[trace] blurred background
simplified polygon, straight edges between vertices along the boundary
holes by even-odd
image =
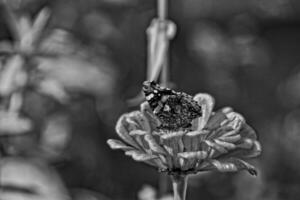
[[[142,83],[146,78],[147,43],[145,31],[156,14],[156,1],[116,0],[2,0],[0,6],[0,100],[0,200],[62,200],[66,199],[83,200],[157,200],[170,199],[171,189],[168,179],[163,175],[159,176],[155,169],[124,156],[122,151],[111,151],[105,141],[110,138],[117,138],[114,128],[116,121],[121,114],[138,108],[138,106],[128,105],[127,101],[140,93]],[[297,148],[300,144],[300,29],[300,2],[296,0],[250,0],[246,1],[232,0],[172,0],[169,9],[170,18],[177,24],[177,34],[170,46],[170,79],[175,89],[191,94],[206,92],[212,94],[216,99],[216,109],[229,105],[244,115],[250,125],[256,129],[263,147],[263,155],[252,162],[258,169],[259,175],[253,178],[244,172],[234,174],[204,173],[191,178],[188,190],[188,199],[227,200],[293,200],[300,196],[300,172],[299,168],[300,152]]]

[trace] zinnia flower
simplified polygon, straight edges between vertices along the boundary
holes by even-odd
[[[256,132],[246,122],[242,115],[227,107],[217,111],[213,112],[214,102],[213,97],[207,94],[200,93],[193,98],[198,102],[202,109],[202,116],[193,120],[191,128],[181,128],[175,131],[161,130],[157,128],[160,124],[159,120],[153,113],[147,102],[142,103],[140,110],[124,114],[119,119],[116,125],[116,132],[123,141],[112,139],[107,141],[109,145],[112,149],[120,149],[125,151],[125,155],[132,157],[135,161],[141,161],[156,167],[161,171],[166,172],[172,175],[183,175],[205,171],[235,172],[241,170],[247,170],[251,175],[256,175],[256,169],[244,160],[258,156],[261,152],[261,146],[257,139]]]

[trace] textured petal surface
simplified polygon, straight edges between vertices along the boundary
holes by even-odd
[[[110,148],[115,149],[119,149],[123,150],[127,151],[125,150],[129,150],[133,149],[132,147],[128,146],[122,142],[118,140],[111,139],[110,138],[107,142],[110,147]]]
[[[254,167],[241,159],[245,159],[255,157],[261,154],[261,146],[257,139],[256,133],[246,122],[244,118],[241,114],[234,112],[232,108],[226,107],[216,112],[212,111],[214,104],[214,100],[210,95],[204,94],[199,94],[194,98],[202,107],[203,116],[194,120],[192,126],[188,128],[183,128],[177,131],[158,129],[160,123],[157,117],[153,113],[147,102],[141,104],[141,111],[135,111],[122,115],[119,120],[116,127],[117,133],[127,144],[121,142],[116,140],[109,140],[108,143],[113,149],[122,149],[126,151],[126,155],[130,156],[137,161],[142,161],[150,165],[155,166],[161,170],[170,173],[193,173],[199,171],[214,170],[222,172],[234,172],[242,170],[246,170],[253,175],[257,174]]]
[[[198,93],[200,94],[195,95],[194,100],[196,100],[198,102],[202,109],[202,118],[201,116],[198,120],[198,125],[196,129],[198,130],[202,130],[206,124],[209,119],[213,109],[215,101],[213,97],[211,95],[203,93]]]

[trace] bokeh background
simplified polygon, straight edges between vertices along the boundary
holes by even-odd
[[[163,175],[159,175],[156,170],[141,163],[137,163],[120,152],[110,150],[105,141],[110,138],[117,138],[114,128],[116,121],[121,114],[138,108],[138,105],[129,105],[127,101],[140,93],[142,81],[146,78],[147,43],[145,31],[156,14],[156,0],[9,0],[0,2],[0,53],[1,62],[0,85],[1,104],[0,108],[0,186],[0,200],[38,199],[61,200],[65,199],[86,200],[155,200],[170,199],[171,189],[168,179]],[[300,195],[300,152],[298,148],[300,144],[300,2],[296,0],[183,0],[171,0],[169,7],[169,16],[177,25],[177,34],[170,47],[170,79],[176,90],[194,94],[198,92],[208,92],[216,98],[216,107],[230,106],[244,115],[249,124],[256,129],[263,147],[262,156],[252,162],[258,169],[258,177],[252,177],[245,172],[232,174],[204,173],[191,178],[188,190],[188,199],[219,200],[296,200]],[[17,110],[10,104],[17,105],[20,98],[22,103]],[[21,33],[21,40],[16,36],[16,32]],[[40,12],[44,7],[48,8],[47,12]],[[46,18],[45,27],[41,22]]]

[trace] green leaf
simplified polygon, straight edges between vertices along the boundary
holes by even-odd
[[[0,135],[14,135],[23,134],[31,130],[32,130],[33,126],[32,121],[26,118],[19,116],[19,113],[12,112],[0,111]]]

